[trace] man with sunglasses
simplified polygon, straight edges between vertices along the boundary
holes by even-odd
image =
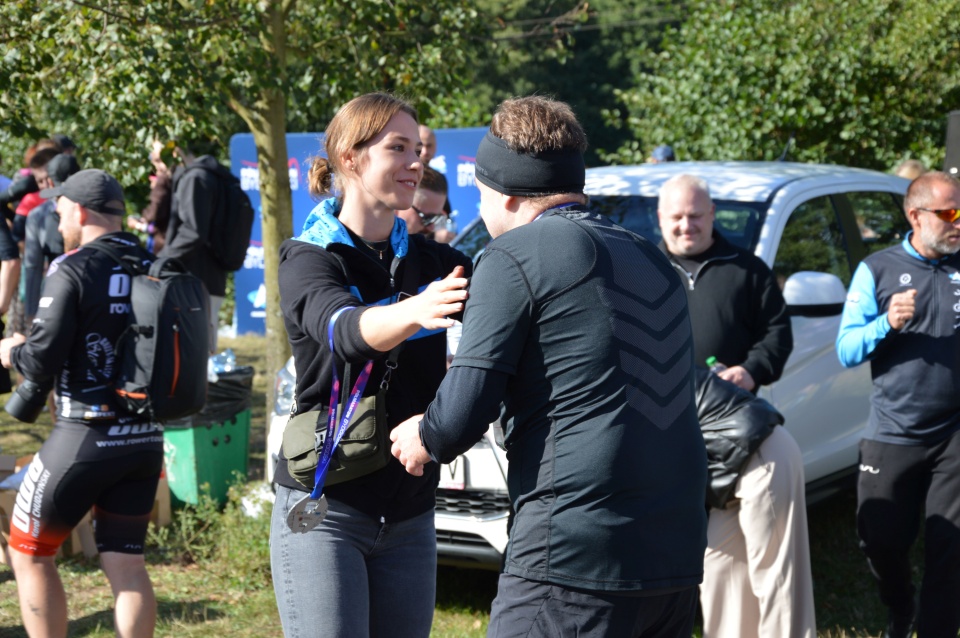
[[[956,636],[960,626],[960,468],[960,276],[960,181],[943,172],[929,172],[910,183],[903,205],[912,230],[902,243],[866,257],[855,272],[844,309],[836,347],[841,361],[848,368],[870,359],[873,388],[868,426],[860,448],[857,524],[861,544],[879,586],[880,598],[890,611],[885,637],[910,637],[915,628],[919,637]],[[917,603],[908,552],[917,537],[923,509],[925,513],[925,570]]]
[[[447,198],[448,185],[445,176],[434,169],[424,166],[424,175],[414,196],[412,208],[396,212],[399,217],[406,222],[409,233],[428,235],[434,231],[436,225],[445,222],[447,218],[443,208]]]

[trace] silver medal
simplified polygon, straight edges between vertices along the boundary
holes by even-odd
[[[293,533],[305,533],[310,531],[319,525],[324,519],[328,510],[328,504],[324,494],[318,499],[311,499],[308,494],[295,504],[290,510],[287,515],[286,521],[289,528]]]

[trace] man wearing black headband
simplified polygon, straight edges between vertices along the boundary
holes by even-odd
[[[514,512],[504,569],[491,615],[489,636],[676,636],[691,635],[705,547],[705,452],[694,401],[692,335],[681,281],[655,246],[589,211],[583,194],[585,135],[568,105],[541,97],[508,100],[500,106],[477,153],[476,178],[481,194],[481,215],[493,238],[479,261],[470,288],[461,341],[450,370],[425,415],[408,420],[392,431],[393,452],[413,475],[421,473],[426,462],[450,462],[481,438],[491,421],[502,415],[509,462],[508,484]]]

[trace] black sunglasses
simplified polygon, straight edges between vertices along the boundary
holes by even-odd
[[[442,213],[436,214],[426,214],[419,210],[416,206],[411,206],[416,213],[424,226],[430,226],[438,223],[445,219],[446,215]]]

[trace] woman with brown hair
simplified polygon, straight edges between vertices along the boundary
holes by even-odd
[[[321,202],[310,214],[300,235],[281,245],[279,273],[282,312],[295,360],[297,384],[293,416],[313,411],[323,423],[337,423],[338,379],[353,392],[349,401],[375,395],[383,382],[389,381],[385,399],[388,429],[427,408],[445,374],[445,330],[464,306],[470,260],[456,250],[410,234],[394,211],[409,208],[423,173],[416,111],[407,103],[387,94],[371,93],[354,99],[340,109],[327,128],[324,144],[327,157],[315,159],[308,174],[312,195],[337,195]],[[435,602],[436,542],[433,522],[438,466],[430,463],[421,477],[410,476],[385,448],[386,466],[369,474],[334,484],[319,471],[316,484],[304,485],[290,474],[285,456],[281,455],[276,476],[277,489],[271,531],[271,563],[276,596],[285,636],[428,636]],[[288,515],[311,502],[311,490],[328,508],[324,519],[310,529],[288,523]],[[362,369],[370,378],[365,390],[355,383]],[[397,369],[387,370],[388,352]],[[348,363],[351,378],[343,377]]]

